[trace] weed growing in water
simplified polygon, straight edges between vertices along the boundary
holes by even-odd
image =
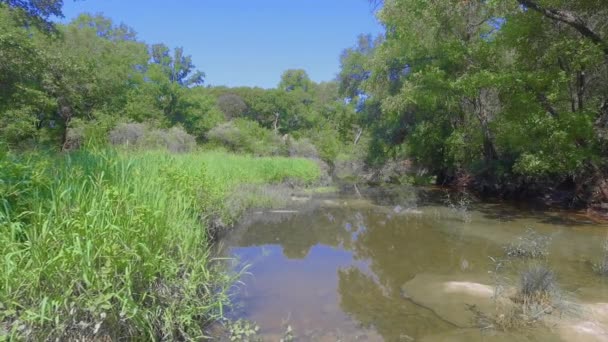
[[[485,313],[473,306],[467,308],[472,312],[479,327],[483,329],[494,329],[504,331],[524,328],[539,323],[545,316],[554,312],[569,313],[574,311],[573,305],[564,299],[563,293],[559,290],[554,272],[542,261],[532,259],[547,258],[550,238],[528,229],[525,235],[519,237],[512,243],[505,247],[506,256],[502,258],[491,258],[494,268],[492,272],[495,284],[494,298],[496,310],[492,313]],[[519,280],[514,281],[510,278],[509,274]]]
[[[593,268],[596,273],[601,276],[608,276],[608,239],[604,242],[603,249],[603,256],[601,261],[593,265]]]
[[[284,331],[283,336],[280,340],[280,342],[291,342],[295,341],[295,336],[292,328],[291,325],[287,325],[285,332]]]
[[[240,319],[236,321],[229,321],[226,325],[229,341],[234,342],[262,342],[262,338],[258,336],[260,328],[256,323],[244,319]]]
[[[551,237],[538,233],[531,228],[528,228],[525,234],[517,238],[516,240],[505,247],[505,252],[508,257],[528,258],[532,259],[541,258],[546,258],[549,253],[549,246],[551,242]]]
[[[535,299],[542,300],[542,298],[550,296],[555,289],[556,282],[554,274],[548,267],[541,265],[531,265],[520,274],[520,282],[519,293],[522,298],[527,299]]]
[[[453,198],[447,190],[445,194],[444,204],[455,214],[459,216],[463,222],[468,223],[472,222],[472,216],[469,210],[472,202],[471,196],[467,192],[463,192],[459,194],[458,198]]]

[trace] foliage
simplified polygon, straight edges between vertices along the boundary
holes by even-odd
[[[136,123],[126,124],[122,123],[115,127],[109,134],[109,140],[112,145],[122,145],[128,148],[147,149],[153,149],[164,148],[174,153],[179,153],[188,152],[194,149],[196,145],[194,137],[185,132],[182,128],[176,126],[169,129],[152,129],[145,125]]]
[[[486,2],[453,0],[429,3],[412,0],[383,1],[377,16],[387,30],[383,38],[362,35],[355,47],[347,49],[342,53],[339,79],[341,93],[357,104],[359,123],[372,134],[368,161],[381,164],[392,158],[408,158],[437,175],[440,181],[453,180],[460,174],[472,175],[478,187],[502,192],[521,190],[534,183],[554,187],[574,182],[579,190],[591,185],[595,176],[602,177],[606,153],[605,134],[608,111],[606,92],[608,61],[607,27],[596,24],[605,19],[608,3],[592,2],[538,1]]]
[[[287,92],[298,91],[308,92],[312,88],[312,83],[310,79],[305,70],[299,69],[291,69],[284,72],[281,77],[281,81],[279,84],[278,88]]]
[[[45,1],[27,0],[0,0],[0,6],[7,5],[9,8],[21,11],[27,22],[30,22],[43,28],[49,30],[54,27],[48,18],[52,16],[63,17],[62,8],[63,4],[63,0],[49,0]]]
[[[546,258],[549,253],[549,247],[552,239],[549,236],[541,234],[530,228],[529,227],[524,235],[517,237],[516,240],[505,247],[506,255],[510,257],[529,258],[533,259],[536,258]]]
[[[244,115],[247,110],[247,105],[244,101],[239,95],[227,93],[228,94],[223,94],[218,97],[218,106],[224,115],[227,120],[244,116]]]
[[[593,263],[593,268],[596,273],[601,276],[608,276],[608,241],[604,241],[603,248],[603,252],[602,259],[598,262],[594,264]]]
[[[520,284],[520,292],[522,296],[533,297],[545,296],[555,289],[555,277],[552,271],[545,267],[538,265],[534,265],[525,270],[521,273]]]
[[[286,142],[287,143],[288,155],[291,157],[301,157],[306,158],[317,159],[319,155],[316,147],[308,138],[296,139],[289,138]]]
[[[206,137],[209,142],[216,145],[228,147],[231,151],[238,152],[249,153],[260,156],[265,155],[284,155],[285,146],[282,140],[272,132],[261,127],[256,122],[245,119],[236,119],[231,121],[218,125],[207,133]]]
[[[229,334],[228,340],[238,342],[250,342],[261,341],[261,339],[257,336],[260,329],[258,325],[252,322],[246,320],[240,319],[240,320],[228,322],[226,326]]]
[[[0,278],[3,285],[0,289],[0,321],[13,339],[64,339],[87,338],[193,340],[203,338],[205,324],[222,316],[227,299],[225,291],[234,278],[209,257],[209,237],[200,223],[213,215],[230,216],[223,202],[240,185],[246,183],[279,183],[290,178],[312,184],[318,177],[318,167],[309,160],[233,156],[218,152],[173,155],[160,151],[137,152],[81,152],[52,156],[29,154],[18,157],[4,152],[0,161],[0,172],[3,176],[0,185],[0,229],[6,233],[0,235],[0,255],[4,261]]]

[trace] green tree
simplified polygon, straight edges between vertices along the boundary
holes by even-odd
[[[172,56],[169,48],[163,44],[155,44],[151,46],[151,55],[153,63],[159,65],[169,78],[171,83],[176,83],[182,86],[195,86],[203,84],[205,75],[204,73],[196,69],[195,65],[193,64],[191,56],[184,54],[183,48],[175,48]]]
[[[306,92],[310,90],[312,83],[308,75],[305,70],[301,69],[289,69],[284,72],[281,77],[281,80],[279,84],[278,89],[283,90],[288,92],[293,91],[300,90]]]

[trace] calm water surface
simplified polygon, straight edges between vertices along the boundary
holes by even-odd
[[[592,264],[602,258],[607,227],[593,222],[575,213],[536,210],[504,204],[461,201],[455,194],[450,197],[451,206],[446,203],[447,195],[441,191],[410,188],[398,188],[389,190],[371,189],[300,199],[301,205],[293,212],[253,212],[244,224],[223,240],[224,252],[240,261],[234,268],[251,265],[238,288],[234,316],[256,321],[265,340],[278,341],[286,326],[290,325],[300,341],[400,341],[571,340],[577,336],[554,329],[545,328],[506,333],[484,331],[474,327],[473,316],[465,304],[478,304],[468,288],[486,290],[480,284],[492,286],[495,282],[491,257],[504,256],[504,246],[523,234],[529,228],[551,237],[549,263],[556,273],[560,288],[578,303],[608,303],[608,283],[593,273]],[[519,277],[506,271],[506,280],[516,284]],[[603,340],[596,332],[588,340]]]

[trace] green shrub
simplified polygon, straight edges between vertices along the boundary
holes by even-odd
[[[290,157],[301,157],[314,159],[318,159],[319,155],[317,150],[314,144],[310,140],[306,138],[296,139],[290,137],[287,142],[288,153]]]
[[[275,156],[287,154],[286,146],[282,139],[271,131],[262,127],[256,122],[249,120],[240,118],[219,125],[209,131],[206,136],[209,142],[218,146],[223,146],[235,152],[248,153],[260,156]]]
[[[183,128],[176,126],[169,129],[153,129],[144,124],[138,123],[121,123],[112,130],[109,134],[109,141],[114,145],[122,145],[128,147],[143,149],[154,149],[163,148],[175,153],[180,153],[192,151],[196,146],[196,141],[194,137],[185,132]]]

